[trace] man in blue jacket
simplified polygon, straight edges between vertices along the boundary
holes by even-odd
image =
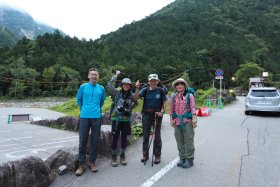
[[[81,176],[85,169],[86,153],[86,149],[90,128],[91,130],[91,150],[89,166],[92,172],[97,172],[98,170],[95,163],[97,155],[97,151],[100,134],[102,114],[101,107],[103,106],[106,95],[104,87],[96,83],[99,79],[99,73],[97,69],[91,68],[88,74],[89,82],[81,85],[78,91],[77,98],[77,102],[80,109],[80,115],[79,138],[79,166],[76,172],[76,176]]]

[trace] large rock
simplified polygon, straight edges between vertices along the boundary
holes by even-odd
[[[112,138],[111,129],[111,125],[102,125],[101,128],[99,143],[98,148],[98,154],[105,156],[107,156],[111,155],[111,144]],[[87,147],[88,149],[86,150],[91,150],[90,146],[90,135],[89,138]]]
[[[32,124],[43,126],[50,127],[54,127],[66,130],[74,131],[78,131],[79,118],[77,117],[65,116],[67,117],[61,117],[56,120],[45,120],[35,121],[31,121]]]
[[[62,117],[58,118],[56,122],[61,126],[63,126],[65,130],[76,131],[78,131],[79,117],[75,117],[65,116],[67,117]]]
[[[20,160],[14,161],[10,161],[5,163],[0,166],[0,186],[7,187],[13,187],[17,186],[24,187],[44,187],[48,186],[52,183],[53,179],[50,168],[49,167],[41,158],[35,157],[31,157]]]
[[[49,157],[47,159],[45,162],[47,163],[51,170],[55,171],[59,173],[60,173],[59,168],[60,167],[64,165],[66,166],[66,170],[65,168],[63,172],[64,173],[71,171],[75,171],[77,169],[78,165],[78,147],[74,147],[72,148],[60,149],[54,153]]]
[[[133,113],[131,117],[131,124],[137,124],[142,123],[142,117],[141,113]]]
[[[40,125],[41,126],[54,127],[67,130],[74,131],[78,131],[79,125],[79,117],[67,116],[65,117],[61,117],[56,120],[45,120],[35,121],[31,121],[32,124]],[[133,113],[131,119],[131,124],[136,124],[141,123],[142,118],[141,113]],[[111,121],[109,112],[105,112],[103,115],[102,121],[102,125],[111,125]]]

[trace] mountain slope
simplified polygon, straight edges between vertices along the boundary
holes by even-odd
[[[276,73],[280,71],[279,63],[280,55],[280,39],[279,35],[280,25],[280,5],[278,0],[178,0],[143,20],[127,25],[115,32],[101,37],[97,42],[109,46],[109,51],[113,55],[112,59],[117,59],[117,63],[136,61],[141,64],[151,64],[155,70],[161,72],[162,67],[166,65],[172,65],[178,69],[188,69],[193,79],[200,85],[210,77],[214,77],[214,69],[221,68],[225,70],[225,78],[229,80],[233,76],[240,64],[250,61],[257,63],[268,71]]]
[[[6,6],[0,6],[0,26],[10,31],[16,38],[18,40],[24,37],[28,38],[29,39],[35,39],[38,35],[42,35],[45,33],[52,33],[56,30],[54,28],[41,24],[37,23],[30,15],[25,12],[23,12],[10,8]]]
[[[5,47],[3,46],[11,47],[15,45],[17,40],[15,36],[9,31],[5,28],[0,26],[0,47]]]
[[[88,69],[94,67],[99,69],[101,77],[100,82],[105,85],[113,70],[119,69],[122,73],[119,78],[128,77],[134,81],[138,79],[142,82],[147,82],[147,76],[151,73],[157,73],[164,84],[170,87],[173,80],[187,70],[191,84],[195,89],[212,87],[215,76],[215,71],[218,67],[224,70],[223,87],[228,88],[235,85],[231,78],[235,75],[240,65],[249,62],[257,63],[272,76],[272,82],[280,82],[280,39],[279,35],[280,27],[280,7],[279,0],[178,0],[144,19],[124,26],[115,32],[109,33],[94,41],[81,40],[62,35],[58,32],[51,34],[46,33],[33,41],[25,38],[19,41],[12,49],[4,48],[0,49],[0,68],[7,78],[18,78],[24,80],[34,76],[45,95],[64,93],[66,86],[61,85],[62,81],[68,82],[73,76],[80,75],[83,80],[87,80]],[[21,78],[13,74],[16,63],[21,65],[19,69],[28,72],[32,72],[33,76],[24,76],[28,73],[21,73]],[[14,91],[12,83],[6,83],[10,91]],[[58,84],[48,85],[43,82],[47,80]],[[72,92],[77,88],[73,86]],[[26,86],[30,88],[27,81]]]

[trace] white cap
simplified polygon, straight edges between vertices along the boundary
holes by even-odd
[[[156,74],[150,74],[148,77],[149,82],[151,80],[159,80],[158,77],[158,75]]]

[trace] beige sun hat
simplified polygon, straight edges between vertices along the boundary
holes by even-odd
[[[176,79],[172,84],[172,86],[175,90],[176,89],[176,85],[177,83],[181,83],[185,84],[186,88],[189,86],[187,82],[182,78],[180,78]]]

